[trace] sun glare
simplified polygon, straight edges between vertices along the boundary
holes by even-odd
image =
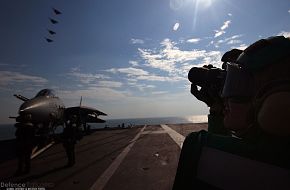
[[[193,25],[193,29],[197,28],[196,27],[196,25],[198,17],[198,12],[206,9],[212,6],[212,5],[214,1],[215,0],[191,0],[194,6],[194,12]]]
[[[214,0],[193,0],[196,1],[200,4],[201,8],[206,8],[210,7],[213,3]]]

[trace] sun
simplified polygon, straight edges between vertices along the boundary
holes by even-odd
[[[193,5],[196,7],[197,5],[199,8],[200,9],[209,8],[213,4],[215,0],[172,0],[168,1],[170,2],[170,7],[171,9],[176,11],[182,9],[184,7],[190,6]]]
[[[207,8],[211,6],[212,6],[212,5],[214,1],[215,0],[193,0],[196,1],[200,6],[200,8]]]
[[[194,10],[193,25],[194,30],[196,27],[196,25],[198,17],[198,13],[199,11],[203,11],[207,9],[212,6],[215,0],[191,0],[194,6]]]

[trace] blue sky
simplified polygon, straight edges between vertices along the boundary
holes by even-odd
[[[0,94],[1,100],[0,123],[14,122],[9,120],[8,116],[16,116],[21,101],[16,99],[11,95],[18,93],[31,98],[40,90],[44,88],[53,88],[68,107],[78,105],[82,95],[84,105],[95,107],[108,114],[108,118],[126,118],[201,115],[208,113],[206,105],[196,100],[190,93],[190,84],[187,79],[187,73],[191,67],[210,63],[216,66],[221,66],[220,59],[223,53],[233,48],[243,49],[252,43],[259,39],[275,35],[290,36],[290,0],[275,1],[271,0],[240,1],[236,0],[124,0],[120,1],[106,0],[88,0],[84,1],[70,0],[28,0],[24,1],[8,0],[0,0],[0,21],[1,25],[0,36]],[[51,6],[59,9],[63,14],[54,16]],[[53,30],[57,33],[54,37],[48,35],[47,29]],[[56,19],[60,22],[55,25],[50,23],[49,17]],[[55,42],[47,43],[44,37],[51,37]]]

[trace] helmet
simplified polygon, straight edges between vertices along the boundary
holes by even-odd
[[[283,36],[276,36],[257,41],[244,50],[239,56],[236,61],[237,65],[228,67],[228,71],[223,92],[224,97],[238,96],[236,95],[251,97],[254,109],[255,109],[254,114],[255,119],[253,121],[265,132],[269,134],[281,136],[290,136],[289,117],[290,119],[290,38],[286,38]],[[231,90],[229,87],[233,87],[236,91]],[[249,126],[245,126],[246,129]]]
[[[278,63],[290,55],[290,38],[286,38],[283,36],[273,36],[275,37],[270,37],[266,39],[262,39],[254,43],[245,49],[243,53],[240,54],[237,60],[237,63],[241,65],[244,68],[248,69],[252,71],[257,71],[262,69],[272,64]]]

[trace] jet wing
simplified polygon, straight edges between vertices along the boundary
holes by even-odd
[[[106,121],[99,118],[98,118],[94,115],[89,114],[86,119],[86,122],[89,123],[105,123]]]
[[[24,102],[29,100],[29,98],[27,98],[19,94],[14,94],[13,96],[23,101],[24,101]]]
[[[106,116],[108,115],[96,109],[88,107],[82,106],[77,106],[75,107],[70,107],[65,109],[65,113],[66,117],[69,117],[69,115],[75,115],[81,117],[81,120],[85,122],[92,123],[101,123],[105,122],[104,120],[97,118],[100,115]]]

